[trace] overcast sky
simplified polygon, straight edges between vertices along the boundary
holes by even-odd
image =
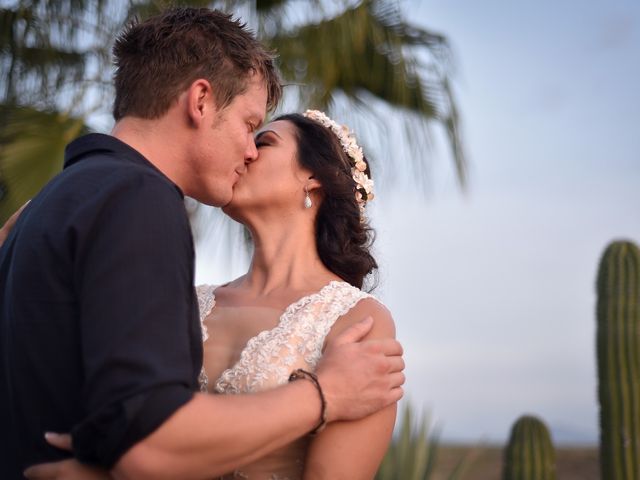
[[[405,189],[380,192],[370,213],[378,231],[377,250],[382,266],[378,295],[393,311],[408,363],[407,395],[415,405],[426,408],[441,426],[444,439],[505,441],[512,422],[523,413],[536,413],[548,423],[557,442],[597,442],[598,433],[595,361],[594,284],[598,259],[609,240],[622,237],[640,240],[640,3],[629,1],[553,1],[524,2],[453,0],[427,0],[402,4],[415,23],[441,32],[451,39],[458,66],[457,89],[471,166],[470,189],[465,196],[457,191],[445,147],[436,145],[433,155],[432,188],[428,199]],[[198,280],[215,281],[209,254],[199,256]]]

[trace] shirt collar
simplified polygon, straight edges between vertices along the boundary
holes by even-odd
[[[78,138],[67,145],[65,150],[64,169],[81,161],[90,154],[94,154],[102,152],[115,154],[116,157],[142,165],[152,169],[156,171],[174,185],[182,197],[184,197],[182,190],[154,165],[139,152],[124,142],[111,135],[96,133],[91,133]]]

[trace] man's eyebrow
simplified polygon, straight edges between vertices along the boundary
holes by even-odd
[[[282,140],[282,138],[276,131],[267,129],[268,130],[263,130],[257,133],[255,137],[255,140],[257,140],[267,133],[272,133],[276,136]]]

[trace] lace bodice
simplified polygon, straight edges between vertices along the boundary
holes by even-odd
[[[263,391],[287,383],[290,373],[298,367],[314,371],[321,356],[325,338],[336,321],[363,299],[372,296],[345,282],[332,281],[316,293],[305,296],[287,307],[280,317],[277,324],[274,328],[260,332],[249,340],[242,351],[239,360],[230,368],[226,369],[215,382],[213,389],[214,393],[235,394]],[[293,480],[300,477],[291,474],[292,470],[302,472],[302,460],[306,452],[300,450],[302,444],[290,445],[289,451],[279,452],[287,457],[290,463],[295,458],[296,464],[294,469],[286,469],[286,473],[269,471],[269,474],[254,475],[246,469],[234,472],[233,476],[223,478],[256,478],[274,480]],[[208,285],[200,285],[197,290],[204,341],[209,337],[205,321],[215,306],[215,287]],[[207,390],[206,363],[201,376],[201,389]],[[294,449],[296,454],[290,455]]]

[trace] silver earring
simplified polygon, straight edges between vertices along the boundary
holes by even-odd
[[[313,204],[308,191],[307,187],[305,186],[304,190],[305,192],[304,207],[307,209],[311,208]]]

